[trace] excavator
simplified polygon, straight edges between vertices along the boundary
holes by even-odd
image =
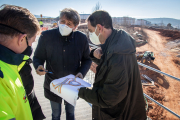
[[[137,60],[141,61],[141,63],[143,63],[150,62],[148,63],[154,62],[155,56],[154,58],[154,53],[149,51],[146,51],[142,54],[136,54]]]

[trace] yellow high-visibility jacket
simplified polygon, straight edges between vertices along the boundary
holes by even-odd
[[[19,74],[20,69],[23,67],[27,60],[29,60],[29,57],[21,54],[17,54],[5,47],[1,45],[0,46],[0,120],[33,120],[33,119],[29,103],[27,97],[26,92],[23,86],[23,84],[21,78]]]
[[[41,21],[38,22],[40,23],[38,24],[43,25],[43,22]]]

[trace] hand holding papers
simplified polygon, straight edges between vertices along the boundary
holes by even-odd
[[[69,76],[65,76],[65,77],[53,80],[50,84],[50,91],[59,96],[65,100],[69,103],[74,106],[76,105],[76,101],[78,97],[78,93],[80,88],[83,87],[91,87],[91,85],[83,80],[79,78],[76,78],[76,80],[74,75],[67,75]]]

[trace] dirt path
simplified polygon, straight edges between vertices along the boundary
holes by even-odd
[[[148,42],[146,45],[139,47],[136,48],[137,52],[152,51],[155,53],[155,60],[153,64],[148,64],[148,65],[160,70],[162,70],[161,71],[174,76],[180,78],[180,67],[172,61],[175,59],[177,59],[175,53],[173,53],[165,47],[165,43],[167,43],[167,39],[169,38],[161,36],[158,31],[155,31],[146,29],[145,31],[149,37]],[[156,97],[158,101],[167,107],[179,115],[180,115],[180,82],[179,82],[175,80],[156,73],[146,69],[147,70],[143,70],[142,68],[140,68],[140,72],[147,75],[154,80],[155,80],[157,88],[147,87],[143,87],[145,93],[146,93],[151,96],[153,96],[154,100]],[[153,120],[156,119],[175,120],[177,119],[178,120],[178,118],[173,115],[165,110],[164,110],[160,108],[157,109],[157,107],[159,107],[154,105],[153,109],[149,112],[152,113],[148,115],[153,116],[155,116],[151,114],[156,114],[156,113],[152,111],[160,112],[161,115],[152,118]],[[161,95],[162,96],[158,99],[159,98],[154,96],[156,96],[156,93]],[[159,91],[158,93],[156,92]]]

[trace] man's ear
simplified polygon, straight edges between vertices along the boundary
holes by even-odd
[[[99,24],[97,24],[97,28],[95,29],[99,29],[98,30],[101,34],[103,31],[103,26]]]
[[[17,43],[18,41],[18,46],[21,46],[23,43],[25,39],[26,41],[26,38],[27,34],[22,34],[18,35],[18,39]]]

